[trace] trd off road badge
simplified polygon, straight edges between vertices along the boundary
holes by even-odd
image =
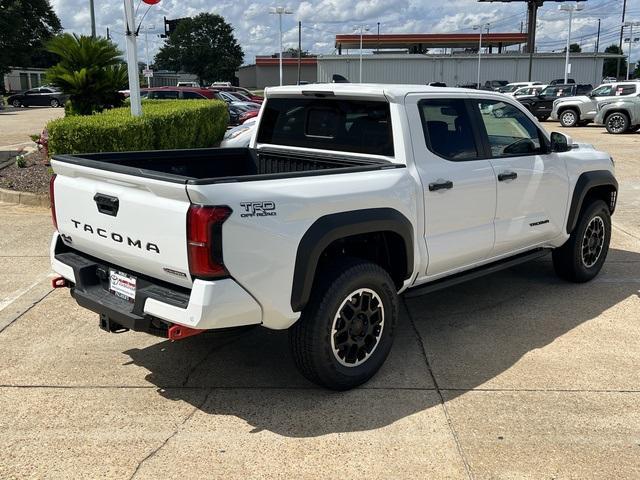
[[[276,216],[277,214],[275,210],[276,208],[274,201],[263,201],[261,202],[241,202],[240,205],[242,209],[242,213],[239,215],[243,218],[248,217],[257,217]]]

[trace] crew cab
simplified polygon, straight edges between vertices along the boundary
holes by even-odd
[[[554,101],[550,119],[553,120],[559,120],[561,125],[565,127],[572,127],[580,125],[585,125],[593,121],[597,113],[597,106],[598,102],[612,97],[634,95],[640,94],[640,82],[615,82],[601,85],[593,90],[587,95],[560,98]]]
[[[496,92],[415,85],[320,84],[269,88],[249,148],[231,148],[53,156],[51,189],[52,213],[56,229],[50,246],[55,287],[68,287],[78,304],[99,314],[99,326],[109,332],[135,330],[177,340],[209,330],[256,325],[271,329],[288,329],[293,359],[304,376],[320,385],[341,391],[361,384],[373,376],[388,356],[397,328],[400,295],[420,295],[551,253],[557,275],[572,282],[586,282],[598,275],[607,255],[618,188],[611,156],[556,132],[548,134],[528,111],[512,98]]]
[[[640,94],[612,99],[608,99],[598,102],[597,109],[597,114],[594,120],[594,123],[605,126],[609,134],[614,134],[631,133],[640,130]]]
[[[544,121],[548,119],[551,114],[553,107],[553,102],[559,98],[564,97],[570,97],[578,95],[587,95],[592,89],[591,84],[576,84],[570,83],[568,84],[560,84],[550,85],[545,88],[535,97],[517,97],[520,102],[540,121]]]

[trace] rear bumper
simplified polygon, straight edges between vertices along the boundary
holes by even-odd
[[[112,265],[78,251],[64,244],[58,233],[54,233],[51,245],[51,263],[54,271],[72,283],[71,294],[79,305],[101,315],[101,322],[106,319],[131,330],[140,331],[161,335],[173,324],[181,325],[196,329],[207,330],[261,324],[262,310],[257,301],[232,279],[228,278],[214,281],[195,280],[190,290],[142,276],[116,265]],[[136,298],[133,303],[115,296],[108,291],[109,268],[114,268],[129,273],[137,278]]]

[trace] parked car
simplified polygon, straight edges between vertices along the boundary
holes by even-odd
[[[427,86],[440,87],[445,87],[447,86],[446,83],[442,82],[431,82],[427,83]]]
[[[543,90],[548,86],[541,83],[541,85],[521,87],[514,91],[506,94],[517,98],[523,98],[536,96]]]
[[[256,118],[254,117],[235,127],[228,129],[225,133],[222,141],[219,147],[228,148],[248,147],[252,136],[256,126]]]
[[[57,107],[62,107],[70,96],[53,87],[40,87],[25,91],[21,93],[9,96],[7,100],[9,104],[15,107],[44,106]]]
[[[246,105],[238,102],[227,103],[229,114],[229,125],[232,126],[238,125],[242,123],[241,119],[242,115],[248,112],[255,112],[256,116],[259,111],[260,110],[250,105]]]
[[[144,89],[141,89],[141,94],[145,93],[147,99],[211,99],[215,98],[211,90],[203,88],[185,87],[174,87],[166,86],[164,87],[156,87]]]
[[[498,91],[501,93],[507,93],[505,94],[513,93],[517,90],[524,87],[538,86],[542,85],[542,82],[513,82],[499,88]]]
[[[637,95],[640,91],[640,82],[615,82],[602,85],[594,89],[587,95],[560,98],[554,101],[552,111],[550,116],[551,120],[559,120],[562,126],[567,127],[572,127],[580,125],[585,125],[593,121],[597,113],[597,105],[599,101],[612,97],[618,96]]]
[[[229,92],[225,91],[212,90],[208,90],[214,98],[224,101],[229,104],[232,104],[238,106],[242,105],[254,109],[260,109],[260,104],[255,102],[249,101],[242,101],[240,100]]]
[[[607,257],[618,185],[610,155],[586,145],[574,149],[571,137],[559,132],[547,133],[516,100],[495,92],[398,85],[326,84],[303,87],[293,86],[270,88],[250,147],[119,153],[116,170],[110,153],[52,156],[52,212],[55,228],[50,251],[55,287],[70,287],[72,296],[81,306],[99,314],[99,326],[107,332],[141,331],[176,341],[206,331],[254,325],[276,330],[288,329],[293,360],[306,378],[325,387],[343,391],[368,381],[384,363],[398,332],[399,294],[419,295],[550,254],[558,276],[577,284],[596,278]]]
[[[565,97],[588,94],[592,89],[592,85],[588,84],[563,84],[559,85],[550,85],[540,92],[537,96],[524,98],[522,97],[516,97],[529,111],[541,121],[547,120],[551,114],[554,100],[561,97]]]
[[[603,84],[617,82],[617,78],[615,77],[604,77],[602,81]]]
[[[606,99],[598,102],[597,109],[597,113],[594,119],[594,124],[604,125],[608,133],[613,134],[618,134],[634,132],[640,130],[640,96],[635,95],[631,96],[618,97],[614,99]]]
[[[555,79],[549,82],[549,85],[561,85],[565,84],[564,78],[559,78],[561,79]],[[566,84],[574,84],[576,83],[574,79],[570,78],[568,78]]]
[[[500,89],[505,87],[505,86],[509,84],[509,82],[505,80],[487,80],[484,85],[484,89],[487,90],[500,91]]]
[[[263,97],[255,94],[249,90],[245,88],[241,87],[229,86],[224,86],[217,85],[209,87],[210,89],[215,91],[236,92],[241,94],[245,96],[252,102],[256,103],[261,104],[263,100]]]
[[[470,82],[466,83],[457,84],[456,87],[457,88],[475,89],[479,88],[478,87],[477,83],[473,82]]]
[[[183,87],[200,88],[200,85],[197,83],[199,82],[191,81],[179,81],[176,86],[179,87]]]
[[[239,116],[239,124],[243,124],[250,119],[254,118],[255,117],[259,114],[259,110],[255,109],[254,109],[246,111]]]

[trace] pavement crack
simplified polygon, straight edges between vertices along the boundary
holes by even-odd
[[[183,425],[185,425],[195,414],[198,410],[202,409],[208,400],[211,393],[211,390],[206,393],[201,403],[194,407],[190,413],[176,426],[174,430],[158,447],[153,450],[138,463],[133,473],[129,478],[129,480],[134,479],[145,462],[151,459],[161,450],[167,445],[169,441],[177,435]]]
[[[448,411],[445,400],[432,368],[423,342],[414,320],[408,307],[405,298],[402,296],[402,301],[410,323],[415,335],[426,366],[440,400],[447,423],[469,479],[473,480],[474,478],[470,465],[467,459],[451,417]]]

